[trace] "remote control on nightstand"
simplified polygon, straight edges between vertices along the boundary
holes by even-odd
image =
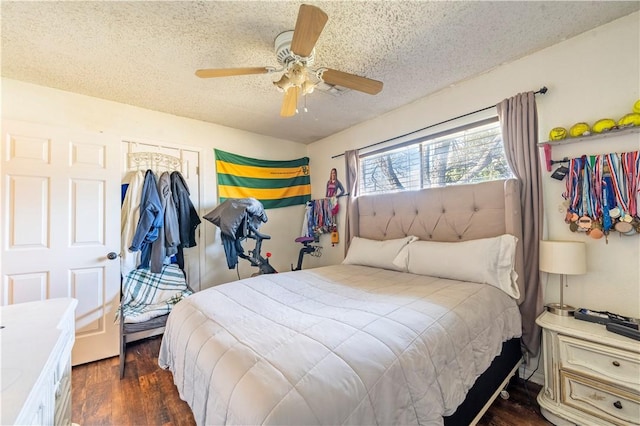
[[[617,334],[637,340],[640,340],[640,331],[630,327],[623,325],[615,323],[607,323],[606,328],[607,330]]]

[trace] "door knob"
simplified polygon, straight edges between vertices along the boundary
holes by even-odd
[[[107,258],[110,260],[113,260],[117,258],[118,257],[117,253],[113,252],[111,252],[107,254]]]

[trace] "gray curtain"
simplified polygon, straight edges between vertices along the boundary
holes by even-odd
[[[534,322],[544,309],[539,267],[539,242],[542,237],[542,222],[543,202],[538,142],[538,123],[535,96],[533,92],[527,92],[502,101],[496,106],[501,126],[507,161],[515,175],[521,181],[521,200],[524,258],[524,275],[525,297],[520,306],[523,323],[523,343],[528,352],[535,356],[539,352],[541,329]]]
[[[359,178],[359,172],[360,164],[357,150],[347,150],[345,154],[346,186],[346,191],[350,194],[347,200],[345,226],[345,230],[346,240],[344,245],[345,249],[345,256],[346,256],[352,237],[357,234],[357,223],[354,223],[352,216],[354,198],[358,196]]]

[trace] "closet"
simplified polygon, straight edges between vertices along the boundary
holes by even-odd
[[[198,152],[167,148],[173,155],[164,152],[162,147],[125,141],[123,151],[126,157],[124,163],[126,169],[122,179],[121,249],[120,253],[121,269],[123,280],[122,294],[119,312],[120,322],[120,379],[124,376],[126,348],[128,342],[162,333],[170,310],[174,302],[200,288],[200,248],[198,207],[199,203]],[[150,235],[148,231],[152,218],[162,226],[156,231],[157,243],[141,243]],[[165,253],[170,238],[177,241],[179,235],[180,244],[187,242],[187,247],[178,248],[176,253]],[[145,210],[149,205],[160,206],[170,202],[172,206],[161,215],[148,213],[154,209]],[[162,189],[154,193],[154,203],[148,202],[148,188],[162,188],[166,191],[171,190],[171,196],[164,195]],[[165,232],[165,218],[170,216],[173,232]],[[172,258],[171,266],[162,266],[162,259]],[[134,206],[139,206],[138,215],[134,215]],[[128,249],[133,245],[137,247],[135,252]],[[131,197],[137,193],[137,199]]]
[[[200,214],[201,197],[200,160],[200,152],[196,149],[174,147],[152,142],[130,141],[123,141],[121,150],[123,157],[122,161],[123,167],[121,182],[127,182],[131,173],[150,169],[158,171],[179,171],[189,188],[191,201],[196,211]],[[201,237],[202,225],[196,231],[197,246],[184,250],[185,264],[184,268],[189,286],[195,291],[200,291],[201,265],[204,265],[204,242]],[[155,173],[158,178],[159,173]]]

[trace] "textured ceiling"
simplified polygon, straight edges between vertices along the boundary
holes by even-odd
[[[2,43],[2,76],[15,79],[299,142],[310,143],[433,93],[449,85],[481,73],[638,10],[640,2],[491,1],[471,2],[432,1],[328,1],[308,2],[325,10],[330,18],[316,45],[315,64],[383,81],[385,86],[380,94],[373,96],[353,91],[337,96],[317,91],[307,97],[308,112],[302,112],[291,118],[280,118],[279,113],[283,95],[270,84],[280,76],[270,74],[201,79],[194,76],[195,69],[258,66],[278,67],[272,43],[279,32],[294,29],[300,1],[218,1],[192,2],[122,1],[17,2],[1,0]]]

